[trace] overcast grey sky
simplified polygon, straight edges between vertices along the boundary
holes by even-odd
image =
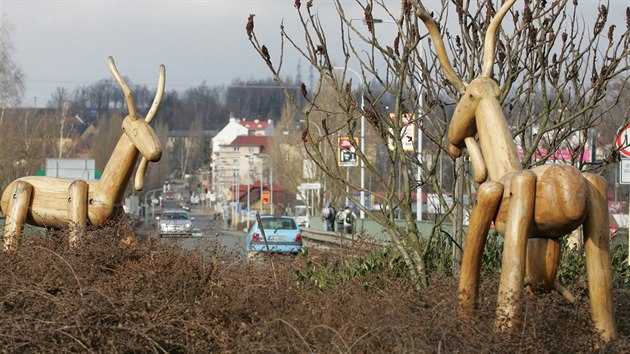
[[[91,84],[101,79],[111,77],[107,67],[107,56],[113,56],[121,73],[137,84],[146,84],[149,89],[155,87],[159,65],[165,63],[167,71],[167,90],[183,91],[206,82],[210,86],[228,84],[234,79],[261,79],[270,77],[268,71],[249,43],[244,29],[249,13],[255,14],[256,31],[274,55],[280,43],[278,34],[280,22],[284,19],[287,29],[295,23],[294,0],[8,0],[0,2],[0,14],[13,27],[11,37],[14,47],[14,58],[25,74],[27,90],[22,105],[44,107],[57,87],[65,87],[72,90],[78,86]],[[339,27],[333,0],[313,0],[322,21],[330,20],[330,29]],[[625,8],[630,4],[630,0],[611,0],[611,20],[616,20],[619,32],[625,28]],[[363,13],[353,0],[343,1],[349,18],[363,18]],[[297,60],[287,63],[286,74],[297,75],[297,64]],[[400,0],[385,0],[396,12]],[[428,9],[439,6],[437,0],[424,1]],[[599,0],[581,0],[580,4],[598,4]],[[302,76],[309,75],[303,62]]]

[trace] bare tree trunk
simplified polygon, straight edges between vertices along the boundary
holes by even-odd
[[[460,157],[456,159],[456,180],[454,198],[455,203],[454,220],[454,232],[453,239],[454,243],[452,251],[453,255],[452,264],[453,273],[458,275],[461,267],[462,251],[463,244],[464,224],[464,184],[467,179],[464,170],[464,159]]]

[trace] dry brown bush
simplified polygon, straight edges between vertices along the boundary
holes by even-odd
[[[205,353],[212,352],[339,352],[362,353],[394,352],[433,353],[547,353],[630,352],[629,290],[615,289],[615,305],[620,338],[605,347],[592,332],[586,290],[582,285],[572,289],[578,300],[577,305],[570,305],[556,294],[523,299],[525,311],[521,325],[510,334],[497,334],[492,331],[497,284],[496,277],[484,279],[480,297],[480,308],[473,318],[466,320],[456,316],[456,278],[432,278],[430,287],[420,292],[415,291],[408,281],[387,271],[369,273],[337,285],[320,288],[304,283],[296,286],[296,271],[351,257],[350,251],[310,250],[308,256],[274,257],[275,277],[266,261],[249,262],[216,246],[207,248],[202,252],[190,252],[173,245],[160,244],[152,240],[133,246],[127,246],[118,241],[123,233],[114,224],[102,229],[90,231],[88,238],[75,248],[68,248],[61,233],[48,233],[47,237],[28,240],[17,253],[0,253],[0,347],[3,352],[96,352],[100,353],[137,352]]]

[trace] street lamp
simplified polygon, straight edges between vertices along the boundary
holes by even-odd
[[[251,179],[251,169],[248,168],[247,190],[247,229],[249,230],[251,216],[250,203],[250,199]]]
[[[321,129],[319,125],[315,123],[312,124],[317,128],[318,133],[320,137],[320,141],[318,144],[318,149],[320,144],[322,144],[321,150],[321,154],[323,162],[326,163],[326,149],[325,151],[326,144],[321,142],[324,136]],[[323,196],[325,196],[327,189],[327,184],[326,177],[324,174],[323,179]],[[319,182],[319,176],[315,176],[314,168],[312,168],[312,171],[308,174],[310,179],[311,178],[317,179],[317,182]],[[311,215],[315,215],[314,212],[314,198],[311,190],[311,208],[312,209]],[[322,198],[318,195],[319,208],[323,207],[323,202]],[[306,120],[299,120],[303,123],[306,123]],[[346,196],[346,204],[348,203],[348,199]],[[310,127],[311,120],[309,120],[308,122]]]
[[[238,225],[239,220],[238,215],[239,217],[240,195],[240,174],[238,169],[235,169],[233,173],[234,181],[233,187],[234,189],[233,197],[232,216],[232,223]]]
[[[361,85],[361,109],[360,136],[360,145],[361,153],[364,154],[365,138],[365,117],[363,113],[364,107],[364,96],[365,82],[360,74],[354,70],[350,68],[344,67],[333,67],[334,70],[338,70],[349,71],[355,74],[359,78]],[[360,197],[361,205],[365,207],[365,165],[363,157],[360,162]],[[360,219],[365,219],[365,214],[363,208],[360,208]]]

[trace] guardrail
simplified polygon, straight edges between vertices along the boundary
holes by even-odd
[[[303,230],[302,235],[305,241],[321,245],[335,246],[340,247],[356,245],[355,244],[360,241],[362,245],[381,246],[390,243],[370,238],[360,237],[356,234],[348,234],[336,232],[322,231],[310,228]]]

